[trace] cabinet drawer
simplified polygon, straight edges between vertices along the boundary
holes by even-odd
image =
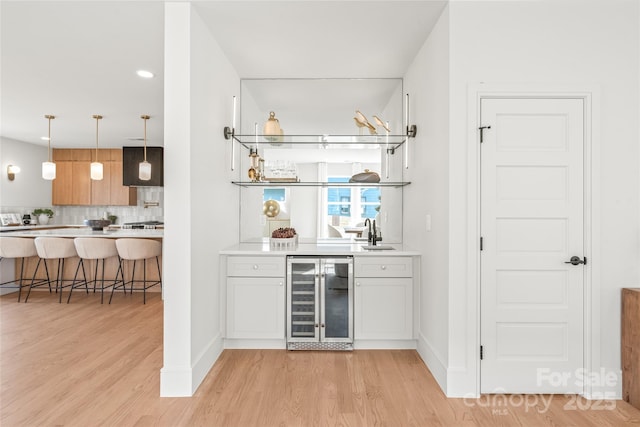
[[[227,276],[238,277],[285,277],[285,261],[283,257],[259,257],[229,256],[227,260]]]
[[[357,257],[354,262],[354,277],[412,277],[412,257],[368,257]]]

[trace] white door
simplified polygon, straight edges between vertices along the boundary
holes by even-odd
[[[584,262],[584,116],[582,99],[481,99],[481,126],[491,126],[483,131],[481,147],[481,351],[481,393],[579,393],[583,391],[580,375],[583,365],[583,308],[585,264],[566,264],[574,256],[577,262]]]

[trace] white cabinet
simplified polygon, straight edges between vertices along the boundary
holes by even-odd
[[[276,339],[285,340],[285,262],[283,257],[260,257],[230,256],[227,260],[227,307],[226,320],[227,338],[238,339]]]
[[[413,340],[413,290],[412,257],[357,257],[355,263],[355,280],[354,311],[355,321],[354,339],[359,340]]]

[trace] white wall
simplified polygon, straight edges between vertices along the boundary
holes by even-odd
[[[239,96],[239,77],[208,30],[197,12],[193,12],[191,19],[191,170],[191,200],[192,246],[191,254],[192,282],[191,316],[192,322],[192,362],[194,366],[194,390],[204,377],[222,349],[222,335],[219,309],[220,289],[224,284],[219,283],[218,252],[222,249],[237,243],[239,232],[239,188],[231,184],[236,175],[230,169],[230,141],[225,140],[222,135],[223,128],[232,124],[232,96]]]
[[[638,174],[638,73],[638,2],[629,0],[575,2],[497,2],[463,1],[450,3],[450,74],[451,106],[449,191],[451,240],[449,253],[450,267],[448,383],[447,392],[451,397],[477,391],[475,364],[477,357],[474,338],[476,328],[475,285],[461,266],[474,266],[470,256],[468,226],[472,219],[468,216],[475,208],[468,203],[475,190],[469,186],[469,147],[477,142],[475,133],[469,132],[468,92],[470,85],[481,83],[508,83],[574,87],[579,86],[600,87],[599,104],[594,107],[601,114],[594,119],[600,124],[600,131],[594,135],[594,144],[598,145],[601,156],[594,160],[594,170],[600,170],[599,181],[593,183],[595,193],[601,195],[594,210],[601,216],[594,229],[601,231],[594,237],[601,243],[595,250],[600,256],[592,259],[592,269],[601,273],[593,278],[597,292],[593,297],[602,315],[595,327],[601,350],[592,352],[594,367],[618,372],[620,367],[620,287],[638,286],[639,179]],[[621,393],[619,385],[610,391]]]
[[[164,365],[161,371],[161,396],[187,396],[192,395],[223,349],[220,317],[220,293],[218,251],[238,241],[238,189],[231,184],[229,143],[222,137],[222,129],[232,122],[231,99],[239,91],[239,78],[200,18],[190,3],[166,3],[165,10],[165,180],[165,200],[164,273],[165,298],[164,341]]]
[[[417,55],[404,78],[405,91],[410,94],[410,122],[417,124],[417,137],[408,143],[410,151],[410,165],[404,178],[412,183],[404,188],[404,218],[403,241],[407,246],[421,251],[420,321],[418,335],[418,350],[441,387],[446,390],[446,378],[448,362],[448,319],[450,310],[458,315],[462,313],[457,305],[449,309],[449,174],[448,170],[449,156],[449,10],[445,8],[437,24],[432,31],[428,39]],[[431,219],[431,230],[427,232],[427,214]]]
[[[18,212],[10,210],[17,207],[27,209],[17,213],[26,213],[37,207],[51,207],[51,181],[42,179],[41,164],[47,160],[47,147],[5,138],[0,138],[0,209],[4,212]],[[21,169],[21,173],[17,174],[14,181],[9,181],[6,173],[8,164],[18,165]]]

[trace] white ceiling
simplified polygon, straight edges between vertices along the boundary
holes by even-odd
[[[20,1],[0,0],[1,33],[0,70],[0,136],[36,144],[47,145],[41,138],[47,134],[46,113],[57,117],[52,123],[52,147],[91,147],[95,145],[95,113],[105,116],[100,123],[100,146],[142,145],[143,126],[142,113],[152,116],[147,125],[148,145],[163,145],[163,99],[164,3],[160,1]],[[439,17],[447,1],[328,1],[324,0],[254,1],[196,1],[192,2],[241,78],[392,78],[402,77]],[[147,81],[134,74],[139,68],[155,72],[155,78]]]

